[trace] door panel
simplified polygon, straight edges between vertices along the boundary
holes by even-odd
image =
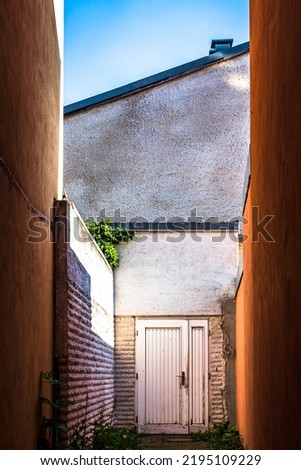
[[[206,408],[204,404],[206,389],[204,385],[206,366],[205,350],[207,337],[204,328],[206,321],[196,321],[192,324],[187,320],[137,320],[136,364],[137,372],[137,401],[138,431],[148,433],[188,433],[190,424],[200,426],[206,424]]]
[[[206,325],[199,325],[193,321],[190,321],[190,375],[191,379],[190,384],[190,432],[195,432],[199,430],[206,429],[208,425],[208,365],[207,342],[208,334]]]
[[[145,420],[146,424],[179,424],[181,421],[181,406],[179,380],[178,375],[180,374],[181,348],[180,328],[146,328],[145,332],[146,360],[145,388],[146,402]]]

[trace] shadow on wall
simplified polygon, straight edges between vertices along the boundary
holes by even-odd
[[[227,404],[228,414],[228,418],[231,425],[236,425],[236,346],[235,309],[235,300],[231,298],[224,298],[221,303],[222,320],[223,340],[223,353],[226,363],[225,388],[225,397]]]

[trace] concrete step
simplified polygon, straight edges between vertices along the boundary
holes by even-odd
[[[207,443],[202,441],[193,441],[189,435],[173,435],[161,434],[159,435],[142,435],[141,437],[143,445],[145,450],[194,450],[208,450],[209,448]]]

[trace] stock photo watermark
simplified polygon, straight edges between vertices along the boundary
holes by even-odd
[[[142,243],[150,238],[153,243],[159,243],[159,235],[165,234],[166,242],[179,243],[189,236],[194,242],[202,242],[205,233],[210,235],[213,243],[219,243],[228,238],[235,242],[244,242],[250,239],[254,244],[262,240],[268,243],[276,243],[269,225],[276,216],[270,214],[261,216],[258,206],[252,206],[251,211],[251,221],[244,217],[239,218],[234,217],[226,221],[219,221],[218,217],[205,219],[198,216],[196,209],[190,210],[190,216],[186,218],[178,217],[158,217],[151,221],[141,215],[129,218],[121,215],[120,209],[115,210],[113,216],[107,216],[103,209],[98,217],[86,217],[85,221],[100,223],[103,219],[113,228],[125,228],[135,233],[132,243]],[[49,226],[38,216],[31,217],[28,222],[28,229],[29,233],[26,240],[29,243],[43,243],[47,241],[51,243],[57,243],[59,233],[63,236],[65,243],[70,243],[70,237],[77,242],[86,243],[91,241],[88,230],[75,214],[68,216],[56,214],[56,208],[50,208],[50,222]]]

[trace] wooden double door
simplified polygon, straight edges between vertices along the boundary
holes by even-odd
[[[136,359],[136,401],[138,432],[152,434],[183,434],[208,428],[208,320],[175,319],[167,320],[155,319],[150,320],[138,319],[137,324]]]

